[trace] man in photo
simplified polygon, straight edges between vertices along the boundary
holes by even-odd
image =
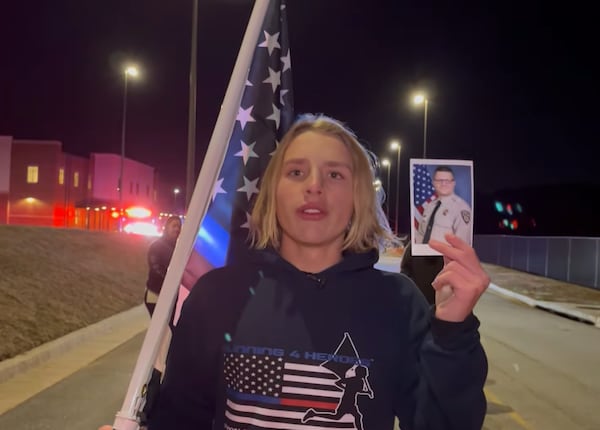
[[[444,236],[447,233],[452,233],[459,237],[470,245],[472,241],[471,236],[471,229],[472,213],[470,205],[454,192],[456,186],[454,173],[450,167],[445,165],[440,165],[435,169],[432,181],[435,192],[435,198],[423,204],[423,216],[415,235],[415,244],[427,244],[430,239],[445,241]]]

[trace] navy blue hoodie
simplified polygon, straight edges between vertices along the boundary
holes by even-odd
[[[303,273],[272,251],[259,251],[245,264],[213,270],[199,279],[183,306],[181,317],[174,331],[164,379],[156,406],[150,415],[149,430],[182,429],[186,430],[323,429],[391,430],[396,416],[402,430],[468,430],[482,428],[486,407],[483,387],[487,373],[487,361],[479,339],[477,318],[471,314],[462,324],[438,321],[414,283],[402,274],[379,271],[373,267],[379,257],[376,251],[359,254],[348,253],[341,262],[318,274]]]

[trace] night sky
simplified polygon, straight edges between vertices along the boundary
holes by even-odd
[[[600,186],[596,155],[598,98],[595,37],[591,11],[547,2],[402,2],[395,0],[290,0],[288,8],[296,112],[323,112],[347,123],[370,149],[380,156],[396,157],[386,148],[392,138],[402,139],[400,202],[408,207],[408,159],[422,157],[423,109],[411,105],[411,93],[417,89],[426,89],[429,99],[427,157],[474,160],[475,192],[488,193],[537,185],[583,183]],[[143,79],[130,83],[128,95],[127,156],[157,167],[167,189],[186,184],[188,89],[192,1],[130,0],[87,2],[72,0],[39,1],[35,2],[12,2],[3,6],[0,34],[0,134],[23,138],[62,140],[64,152],[85,156],[92,152],[120,152],[124,61],[133,59],[142,69]],[[213,128],[253,4],[250,0],[201,0],[199,7],[197,170]]]

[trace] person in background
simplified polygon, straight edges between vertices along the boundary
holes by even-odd
[[[151,244],[147,254],[148,268],[149,269],[144,300],[145,305],[150,315],[153,314],[158,298],[174,249],[175,245],[180,233],[182,224],[181,219],[177,216],[171,216],[166,221],[162,236]]]
[[[413,256],[410,241],[405,248],[402,257],[400,267],[400,271],[405,274],[413,280],[430,305],[435,305],[435,290],[432,283],[438,274],[442,269],[444,265],[443,257],[438,255],[429,255]]]
[[[324,115],[303,115],[287,132],[268,164],[250,220],[250,237],[253,250],[247,260],[210,271],[199,278],[183,305],[181,315],[175,327],[159,396],[149,415],[148,430],[268,429],[314,427],[392,430],[396,416],[402,429],[454,430],[481,430],[487,406],[483,388],[487,374],[487,361],[478,333],[479,322],[472,311],[490,282],[473,248],[456,236],[447,234],[444,243],[432,240],[429,246],[444,255],[448,262],[432,284],[438,292],[436,307],[431,309],[408,276],[375,269],[380,250],[397,238],[392,234],[373,185],[375,169],[370,155],[345,125]]]
[[[163,283],[174,251],[175,245],[181,231],[182,223],[180,217],[176,216],[170,216],[165,223],[162,236],[151,244],[147,254],[148,268],[148,275],[144,299],[144,303],[151,318],[154,312]],[[146,404],[140,415],[141,424],[146,425],[148,411],[152,409],[160,388],[160,382],[164,372],[164,365],[168,349],[168,344],[162,343],[159,355],[159,359],[154,364],[151,376],[146,389]],[[173,316],[171,316],[170,328],[173,328]]]
[[[416,244],[426,244],[432,239],[440,241],[444,241],[445,234],[450,233],[459,237],[468,244],[472,246],[472,214],[470,204],[454,193],[456,184],[454,174],[450,167],[442,165],[437,167],[434,172],[432,180],[436,198],[428,202],[423,205],[423,218],[418,227],[414,239]]]

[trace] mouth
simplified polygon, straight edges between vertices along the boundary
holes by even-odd
[[[305,205],[300,207],[297,212],[302,219],[315,220],[321,219],[327,215],[327,212],[323,209],[319,207],[312,205]]]
[[[306,214],[317,214],[322,213],[322,211],[318,209],[305,209],[301,211]]]

